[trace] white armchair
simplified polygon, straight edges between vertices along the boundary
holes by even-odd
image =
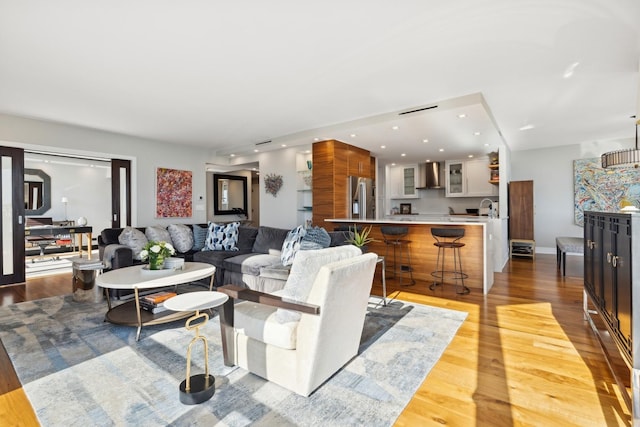
[[[230,298],[220,311],[221,327],[225,364],[229,366],[236,365],[306,397],[357,354],[362,332],[377,259],[377,255],[372,253],[362,254],[359,248],[348,245],[318,250],[300,251],[294,260],[289,278],[284,288],[274,294],[267,294],[232,285],[220,287],[218,291],[226,293]],[[233,304],[238,299],[246,301]]]

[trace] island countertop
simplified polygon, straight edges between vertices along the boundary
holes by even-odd
[[[387,247],[380,229],[384,225],[407,226],[408,234],[404,239],[411,241],[410,249],[413,277],[419,281],[415,286],[429,286],[434,280],[431,272],[436,270],[437,249],[433,244],[435,240],[431,233],[431,228],[450,227],[465,228],[465,235],[461,241],[466,244],[461,250],[461,255],[464,272],[469,275],[465,281],[465,285],[482,293],[487,294],[493,284],[493,261],[490,241],[490,219],[487,217],[435,215],[393,215],[392,218],[376,219],[358,219],[340,218],[326,219],[325,222],[333,224],[333,227],[353,225],[372,226],[370,236],[375,240],[368,245],[368,250],[382,256],[391,256],[391,252],[387,252]],[[453,255],[447,252],[446,257],[447,264],[453,261]],[[445,282],[445,286],[453,286],[453,283]],[[439,292],[438,288],[433,292],[437,296]],[[453,265],[444,269],[451,270]]]

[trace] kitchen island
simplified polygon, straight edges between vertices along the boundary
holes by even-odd
[[[493,255],[490,242],[491,236],[490,221],[487,217],[469,216],[423,215],[394,215],[384,219],[354,219],[338,218],[324,220],[331,225],[325,228],[332,229],[339,226],[355,225],[368,227],[372,225],[371,236],[376,240],[368,245],[368,251],[384,256],[386,248],[380,228],[387,225],[394,226],[406,226],[408,230],[407,240],[411,240],[410,250],[414,278],[429,283],[433,283],[432,271],[436,270],[437,249],[434,245],[435,240],[431,234],[431,228],[452,227],[465,228],[465,235],[462,241],[466,244],[461,250],[461,254],[463,269],[468,276],[464,284],[471,289],[487,294],[493,285]],[[453,254],[448,252],[446,256],[447,266],[453,263]],[[453,282],[446,281],[444,286],[453,286]]]

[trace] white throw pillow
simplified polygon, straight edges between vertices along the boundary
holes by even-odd
[[[178,252],[185,253],[191,250],[194,244],[194,238],[192,230],[187,225],[181,224],[170,224],[167,228],[171,238],[174,247]]]
[[[281,251],[281,261],[284,266],[287,266],[292,264],[297,251],[299,250],[301,241],[305,235],[305,227],[301,225],[288,232],[286,237],[283,243]]]
[[[144,233],[137,229],[132,227],[125,227],[119,236],[118,240],[120,244],[125,245],[132,249],[133,253],[133,258],[136,260],[141,260],[140,253],[148,241]]]
[[[205,241],[205,246],[204,250],[214,250],[237,251],[237,244],[239,232],[239,222],[235,222],[221,225],[211,222],[209,224],[207,237]]]
[[[316,250],[307,250],[298,252],[285,285],[280,294],[284,298],[300,302],[306,302],[317,275],[321,267],[330,263],[357,256],[362,254],[362,251],[354,245],[345,245]],[[299,320],[301,316],[299,312],[283,309],[277,309],[276,319],[281,323]]]

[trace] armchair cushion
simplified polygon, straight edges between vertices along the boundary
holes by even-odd
[[[299,302],[306,302],[320,268],[327,264],[356,256],[362,254],[360,249],[352,245],[345,245],[323,249],[303,251],[299,251],[291,268],[289,276],[280,296]],[[300,313],[283,309],[278,309],[276,318],[279,322],[284,323],[300,320]]]
[[[237,332],[259,341],[285,349],[295,349],[298,321],[294,321],[282,323],[276,319],[276,308],[261,304],[248,302],[235,306],[234,315],[234,325]]]

